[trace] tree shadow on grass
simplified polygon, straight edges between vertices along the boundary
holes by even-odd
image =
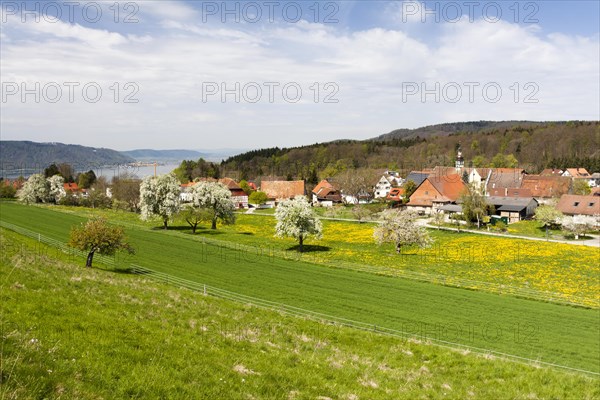
[[[236,234],[242,235],[246,235],[251,236],[255,234],[251,232],[239,232]]]
[[[189,230],[191,233],[191,228],[188,224],[188,226],[181,225],[173,226],[169,225],[167,230],[172,231],[184,231]],[[162,226],[157,226],[152,228],[152,230],[155,230],[164,231],[164,227],[161,225]]]
[[[330,251],[331,248],[326,246],[314,245],[303,245],[303,253],[318,252],[325,252]],[[287,249],[289,251],[298,251],[299,253],[299,245],[295,245]]]
[[[136,274],[134,271],[131,267],[116,267],[108,271],[119,274]],[[137,274],[139,275],[143,275],[147,273],[144,273],[138,272]]]
[[[196,230],[196,235],[206,235],[210,236],[217,235],[221,235],[225,233],[227,233],[218,229],[214,230],[209,228],[201,227],[203,228],[198,227]]]

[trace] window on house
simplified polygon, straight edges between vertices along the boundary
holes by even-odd
[[[590,202],[589,205],[589,207],[593,207],[595,203],[594,202]]]
[[[429,194],[428,191],[425,191],[425,195],[428,195]]]
[[[574,206],[576,207],[579,206],[580,202],[574,202]]]

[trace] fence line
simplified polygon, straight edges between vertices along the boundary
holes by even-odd
[[[69,255],[78,257],[87,258],[87,253],[69,246],[64,243],[57,240],[16,225],[0,220],[0,226],[22,235],[36,240],[40,243],[43,243],[57,248]],[[97,253],[94,257],[94,261],[99,261],[104,264],[115,267],[114,259]]]
[[[188,280],[141,266],[133,264],[129,267],[133,273],[145,276],[161,282],[203,293],[203,294],[251,305],[256,307],[279,312],[283,314],[310,319],[318,322],[332,324],[375,333],[380,335],[404,339],[417,338],[431,343],[437,346],[453,350],[462,349],[482,355],[493,355],[503,359],[531,366],[542,366],[556,368],[598,376],[600,373],[553,363],[537,360],[501,352],[433,338],[421,335],[412,335],[405,332],[381,326],[330,315],[280,303],[254,297],[234,292],[208,285]]]

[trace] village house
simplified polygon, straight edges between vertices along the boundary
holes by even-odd
[[[405,192],[404,188],[393,188],[388,195],[387,194],[386,200],[391,202],[400,203],[403,201],[403,197],[405,193]]]
[[[516,168],[493,168],[490,172],[485,188],[486,195],[489,195],[497,189],[512,189],[521,188],[525,173],[524,169]]]
[[[313,205],[317,205],[325,207],[329,207],[333,206],[333,204],[342,202],[342,195],[340,191],[331,183],[328,180],[324,179],[312,190],[312,201]]]
[[[558,198],[563,195],[569,193],[572,185],[571,179],[567,177],[559,176],[526,175],[522,180],[521,189],[526,189],[530,191],[532,197],[533,197],[541,204],[546,204],[552,201],[552,199]]]
[[[588,183],[591,188],[595,188],[600,187],[600,172],[597,172],[590,175],[589,181]]]
[[[557,204],[556,208],[564,214],[567,215],[585,215],[589,216],[600,215],[600,196],[590,195],[578,195],[566,194],[561,196],[561,197]]]
[[[375,198],[384,198],[388,195],[392,188],[401,187],[405,180],[401,178],[397,172],[393,171],[386,171],[375,185],[373,190]]]
[[[585,168],[568,168],[563,172],[562,176],[570,178],[575,182],[575,180],[584,180],[591,188],[595,187],[600,186],[600,173],[597,172],[591,175]]]
[[[231,198],[234,203],[238,209],[244,208],[248,208],[248,194],[241,188],[237,182],[230,178],[223,178],[218,181],[225,185],[230,190],[231,194]]]
[[[64,188],[66,194],[70,194],[73,197],[87,197],[88,195],[88,191],[89,190],[80,188],[77,183],[63,183],[63,190]]]
[[[303,180],[291,181],[263,181],[261,183],[261,190],[266,194],[268,199],[269,199],[268,204],[275,205],[284,200],[292,199],[298,196],[305,196],[305,183]]]
[[[181,184],[180,187],[180,191],[181,189],[180,196],[180,201],[185,203],[193,201],[192,200],[190,191],[192,186],[196,184],[198,182],[187,182],[189,183]]]
[[[467,183],[476,185],[478,187],[485,187],[486,186],[493,171],[492,169],[488,168],[447,167],[443,166],[436,166],[428,176],[438,176],[459,175],[464,182],[466,177]],[[457,162],[457,166],[461,164]]]
[[[584,168],[567,168],[562,174],[561,176],[570,178],[574,179],[578,179],[583,178],[588,179],[590,176],[589,172]]]
[[[407,207],[418,212],[420,214],[425,214],[430,215],[443,205],[456,204],[457,201],[467,188],[461,177],[457,174],[442,176],[431,176],[427,178],[421,183],[410,197]]]

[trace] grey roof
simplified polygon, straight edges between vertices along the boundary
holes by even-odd
[[[420,172],[416,172],[414,171],[409,173],[406,179],[406,181],[411,180],[415,183],[417,187],[430,175],[428,173]]]
[[[519,212],[527,208],[527,205],[502,205],[497,208],[496,211],[502,211],[515,212]]]
[[[453,212],[462,212],[462,206],[455,204],[446,204],[437,208],[440,209],[438,210]]]
[[[531,201],[538,202],[532,197],[508,197],[494,196],[486,197],[486,203],[496,206],[517,207],[521,207],[520,209],[524,208],[530,205]]]

